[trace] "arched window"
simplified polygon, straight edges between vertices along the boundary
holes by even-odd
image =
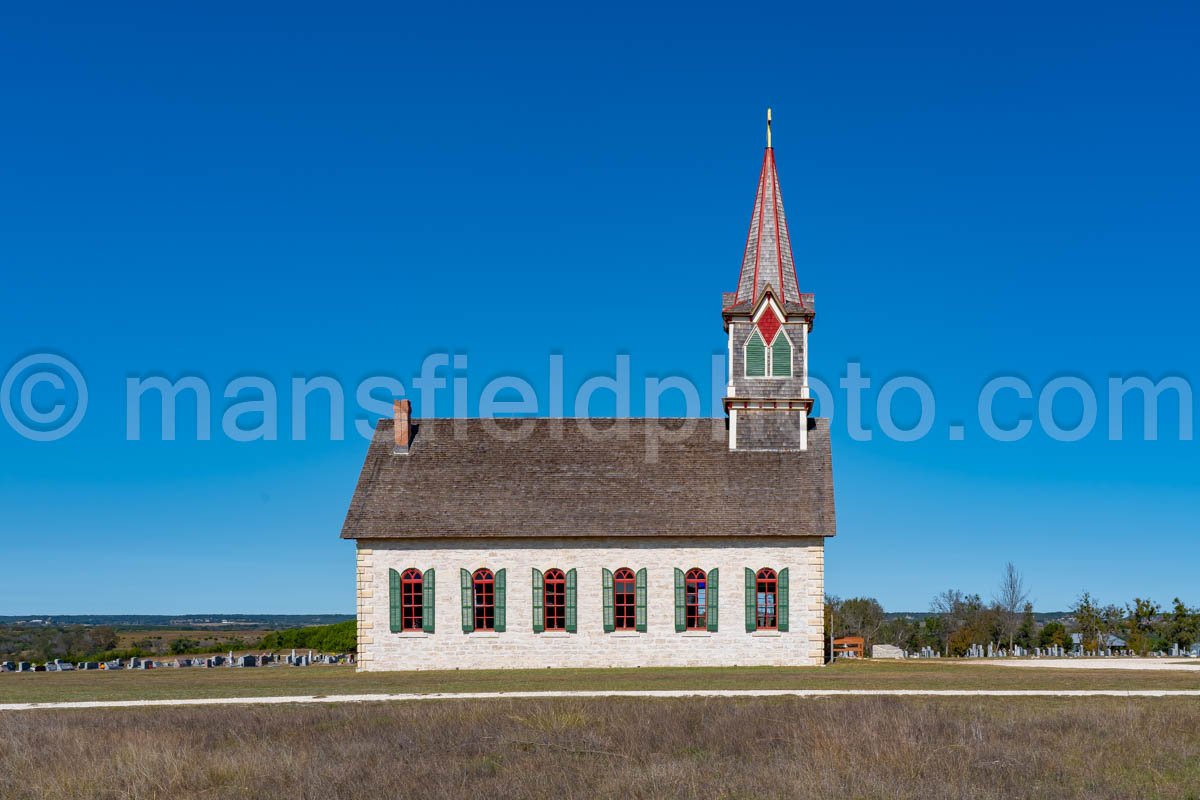
[[[783,328],[778,328],[773,333],[773,338],[769,341],[765,340],[760,330],[755,329],[745,344],[744,355],[746,377],[791,377],[793,373],[792,368],[792,344]]]
[[[767,373],[767,350],[764,340],[758,331],[754,329],[745,346],[745,377],[765,377]]]
[[[756,573],[756,621],[757,629],[777,629],[777,600],[778,596],[776,571],[764,567]]]
[[[705,571],[694,567],[685,574],[685,599],[686,629],[691,630],[707,630],[707,576]]]
[[[495,581],[493,573],[487,569],[479,569],[472,575],[472,580],[474,604],[474,627],[475,631],[484,630],[493,630],[495,623]]]
[[[770,373],[772,377],[792,377],[792,347],[785,331],[781,327],[770,346]]]
[[[636,623],[636,597],[635,574],[630,568],[620,568],[613,575],[614,599],[614,621],[616,630],[634,630]]]
[[[423,616],[423,579],[421,571],[411,568],[404,571],[401,576],[401,611],[402,623],[401,630],[406,631],[415,631],[422,630]]]
[[[563,571],[559,569],[549,569],[544,574],[544,588],[545,630],[565,630],[566,624],[566,577]]]

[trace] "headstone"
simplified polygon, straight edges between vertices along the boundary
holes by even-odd
[[[894,645],[882,644],[874,644],[871,653],[872,658],[887,659],[900,659],[904,658],[904,653],[902,649]]]

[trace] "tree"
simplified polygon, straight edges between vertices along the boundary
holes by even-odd
[[[169,647],[170,652],[177,655],[182,654],[199,647],[200,643],[196,640],[185,638],[178,638],[171,641]]]
[[[1103,623],[1101,609],[1089,592],[1085,591],[1076,601],[1071,610],[1075,621],[1076,632],[1081,634],[1081,644],[1084,650],[1097,649],[1101,640]]]
[[[1185,648],[1200,640],[1200,611],[1186,606],[1179,598],[1174,598],[1172,612],[1164,620],[1163,635],[1168,645],[1173,643]]]
[[[1072,609],[1076,625],[1076,631],[1081,634],[1083,650],[1099,651],[1108,645],[1109,636],[1121,630],[1124,625],[1124,610],[1115,605],[1101,606],[1086,590],[1076,602]]]
[[[862,636],[868,648],[878,640],[878,633],[885,620],[884,610],[875,598],[849,598],[838,603],[834,611],[834,635],[838,637],[849,635]]]
[[[1069,636],[1065,627],[1060,621],[1050,621],[1043,626],[1038,639],[1039,646],[1044,647],[1056,646],[1065,647],[1069,644]]]
[[[1102,631],[1103,637],[1102,641],[1104,646],[1108,647],[1109,637],[1122,631],[1125,626],[1125,613],[1123,608],[1114,604],[1110,604],[1101,608]]]
[[[940,646],[950,655],[963,655],[973,643],[982,645],[994,640],[999,626],[999,614],[984,605],[979,594],[965,595],[960,591],[952,589],[945,591],[934,597],[931,603],[932,618],[927,618],[927,628],[937,632]]]
[[[1016,635],[1016,643],[1025,648],[1030,648],[1034,646],[1037,638],[1037,628],[1032,603],[1025,602],[1022,620]]]
[[[1161,639],[1160,624],[1158,618],[1161,609],[1157,604],[1147,599],[1135,598],[1134,603],[1128,607],[1128,616],[1126,640],[1129,647],[1140,655],[1144,655],[1152,649],[1157,649]]]
[[[1015,635],[1019,625],[1018,613],[1029,600],[1029,592],[1022,575],[1012,562],[1008,562],[1005,567],[998,590],[993,599],[1000,612],[1003,633],[1007,636],[1010,650],[1013,646]]]

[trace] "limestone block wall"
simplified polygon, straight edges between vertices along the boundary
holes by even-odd
[[[389,670],[673,666],[765,666],[820,665],[823,661],[824,540],[820,537],[689,539],[641,537],[614,539],[361,540],[357,542],[358,668],[365,671]],[[507,570],[507,631],[462,633],[459,569],[475,569]],[[389,631],[388,570],[435,569],[435,633]],[[577,633],[532,632],[532,569],[547,569],[577,570]],[[603,631],[602,568],[617,568],[647,569],[647,632]],[[789,569],[789,632],[745,631],[745,568]],[[674,569],[719,568],[717,632],[675,632]]]

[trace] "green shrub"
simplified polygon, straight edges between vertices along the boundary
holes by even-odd
[[[287,629],[270,633],[263,637],[259,644],[260,648],[269,650],[308,649],[326,653],[343,653],[356,651],[356,620],[348,620],[343,622],[322,626]]]

